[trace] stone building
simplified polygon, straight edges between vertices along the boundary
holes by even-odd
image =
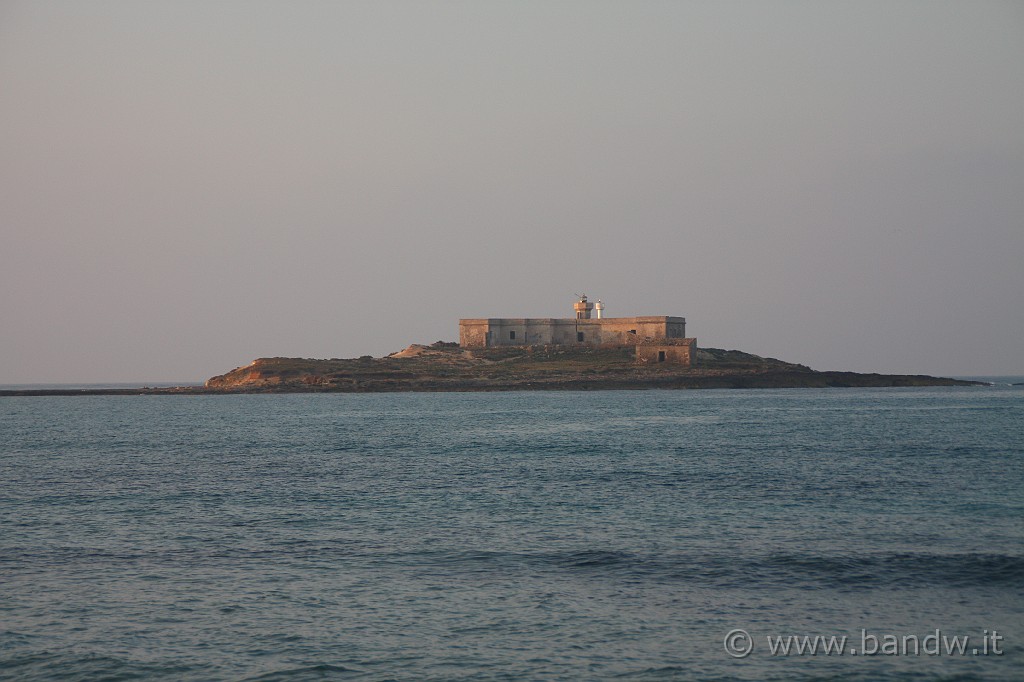
[[[460,346],[467,348],[537,345],[632,346],[637,346],[637,360],[643,362],[669,362],[690,365],[695,354],[695,339],[685,339],[685,317],[655,316],[609,318],[603,317],[603,304],[598,300],[596,307],[583,295],[574,305],[575,318],[507,318],[461,319],[459,323]],[[596,308],[597,318],[591,315]]]
[[[635,356],[638,363],[649,364],[664,362],[692,367],[696,360],[696,338],[683,338],[681,339],[660,339],[644,341],[638,344],[635,349]]]

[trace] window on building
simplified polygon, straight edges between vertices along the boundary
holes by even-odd
[[[627,332],[630,334],[635,335],[637,334],[637,330],[633,329],[632,329]]]
[[[659,351],[658,354],[658,362],[665,362],[666,358],[666,354],[665,351]]]
[[[583,342],[584,340],[584,333],[582,332],[577,332],[577,342]]]
[[[515,340],[516,338],[516,332],[514,331],[510,331],[509,334],[509,339],[511,340]]]

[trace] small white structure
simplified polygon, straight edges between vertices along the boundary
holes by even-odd
[[[596,303],[594,307],[596,314],[596,319],[603,319],[603,314],[604,306],[600,298]]]

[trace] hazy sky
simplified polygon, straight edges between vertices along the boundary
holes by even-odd
[[[459,317],[569,317],[577,291],[605,301],[608,316],[681,315],[700,345],[737,349],[832,370],[952,374],[1024,373],[1024,2],[869,2],[598,2],[184,2],[0,0],[0,383],[201,380],[263,356],[345,357],[388,354],[416,341],[456,340]]]

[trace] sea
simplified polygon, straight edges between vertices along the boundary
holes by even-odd
[[[0,680],[1024,680],[1024,386],[1022,377],[999,377],[986,386],[921,388],[451,393],[0,397]]]

